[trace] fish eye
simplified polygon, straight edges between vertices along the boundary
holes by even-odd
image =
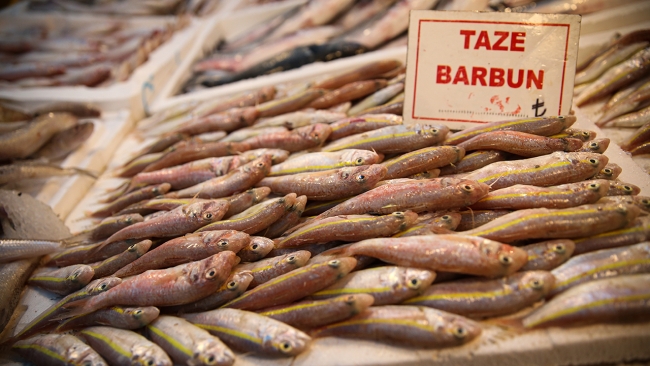
[[[152,366],[154,365],[154,361],[153,359],[149,359],[147,362],[147,366]]]
[[[439,131],[440,130],[433,128],[435,129],[431,129],[431,133],[433,134],[437,134]]]
[[[544,281],[541,279],[535,279],[531,281],[531,287],[534,289],[539,290],[537,289],[542,289],[544,285]]]
[[[258,244],[253,244],[251,248],[253,249],[251,250],[257,250],[259,246]]]
[[[292,348],[292,346],[289,342],[285,341],[280,343],[280,350],[285,353],[291,352]]]
[[[99,290],[105,290],[107,288],[107,284],[102,284],[99,288]]]
[[[364,182],[366,179],[365,175],[361,174],[359,174],[356,178],[357,182]]]
[[[589,163],[593,165],[597,165],[598,164],[598,160],[593,158],[592,158],[588,160]]]
[[[466,184],[462,186],[462,189],[468,192],[472,192],[473,191],[473,187],[471,185],[467,184]]]
[[[212,213],[208,213],[210,212],[204,214],[204,218],[208,220],[212,219],[213,216]]]
[[[513,260],[511,257],[504,254],[500,254],[499,256],[499,260],[503,265],[508,266],[512,264]]]
[[[73,273],[67,278],[70,280],[76,280],[79,276],[79,271],[77,271]]]
[[[224,239],[222,239],[218,241],[217,245],[221,247],[224,247],[228,245],[229,244],[228,240]]]
[[[205,272],[205,275],[206,279],[212,279],[216,277],[217,272],[213,267]]]
[[[294,255],[287,257],[287,262],[291,264],[295,263],[296,261],[296,257]]]
[[[411,278],[407,283],[407,287],[415,290],[419,289],[420,285],[421,284],[419,279],[415,278]]]
[[[607,175],[610,175],[614,172],[609,168],[605,168],[603,171],[603,173]]]
[[[344,172],[341,173],[342,180],[343,179],[347,179],[349,177],[349,173],[344,171]]]
[[[351,295],[345,298],[347,299],[344,300],[346,304],[353,305],[355,302],[355,297]]]
[[[140,317],[142,313],[142,310],[139,309],[135,311],[134,310],[133,315],[136,317]]]
[[[132,252],[136,251],[136,247],[135,245],[136,244],[132,245],[127,249],[127,251]]]
[[[594,149],[598,148],[598,143],[596,142],[591,142],[590,144],[590,148]]]
[[[404,217],[404,213],[403,212],[397,211],[398,212],[396,212],[391,213],[399,218],[403,218]]]
[[[596,190],[598,190],[600,188],[600,184],[595,183],[591,183],[590,185],[589,183],[589,189]]]
[[[560,254],[564,254],[566,250],[566,248],[564,244],[557,244],[553,246],[553,251]]]
[[[133,218],[132,217],[128,217],[124,220],[126,224],[131,224],[133,222]]]
[[[227,285],[227,289],[229,290],[233,290],[237,288],[238,286],[237,282],[235,281],[230,281]]]
[[[441,219],[446,221],[451,220],[451,216],[447,215],[443,215],[441,218]]]
[[[257,167],[260,168],[264,167],[264,163],[263,162],[259,162],[258,164],[257,162]]]
[[[650,200],[646,199],[642,199],[641,202],[642,204],[646,205],[650,204]]]
[[[205,358],[205,363],[209,365],[212,365],[216,363],[216,358],[215,356],[211,354]]]
[[[623,214],[627,213],[627,208],[623,205],[619,205],[616,209],[616,211]]]
[[[338,268],[340,264],[340,260],[336,259],[334,260],[329,260],[331,261],[327,262],[328,266],[332,267],[333,268]]]
[[[93,366],[93,364],[91,360],[87,360],[85,361],[80,365],[85,366]]]
[[[160,194],[159,188],[155,187],[157,188],[153,188],[152,191],[153,194],[158,195]]]
[[[360,157],[355,160],[357,161],[355,161],[357,165],[363,165],[364,161],[364,159]]]
[[[453,334],[456,338],[461,339],[465,338],[467,334],[467,332],[464,327],[459,326],[457,327],[455,327],[452,332]]]
[[[623,188],[625,191],[631,192],[632,190],[632,188],[630,186],[624,185]]]
[[[564,119],[564,116],[559,116],[556,118],[560,119]]]
[[[582,136],[586,137],[584,138],[588,138],[590,137],[590,133],[585,131],[584,131],[580,133],[582,134]]]

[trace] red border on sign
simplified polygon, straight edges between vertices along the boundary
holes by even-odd
[[[570,29],[570,24],[552,23],[541,23],[519,22],[464,20],[446,20],[424,19],[419,19],[418,26],[417,45],[415,65],[415,77],[413,93],[413,102],[411,114],[411,119],[433,120],[455,122],[490,123],[486,121],[466,120],[446,118],[424,117],[415,117],[415,105],[417,98],[417,85],[419,66],[420,37],[421,33],[421,26],[423,22],[437,22],[460,23],[495,24],[519,25],[532,26],[553,26],[566,27],[566,36],[562,75],[562,80],[560,86],[560,98],[558,112],[557,114],[560,115],[562,107],[562,102],[564,87],[564,83],[568,53],[568,45]]]

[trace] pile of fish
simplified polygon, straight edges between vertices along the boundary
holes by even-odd
[[[31,24],[30,18],[16,19],[5,17],[0,34],[0,88],[67,86],[65,85],[105,86],[128,79],[134,69],[146,61],[151,52],[171,37],[173,33],[186,25],[188,19],[184,18],[158,25],[145,25],[109,18],[97,18],[90,21],[65,21],[61,19],[56,24]]]
[[[620,147],[634,155],[646,154],[650,152],[650,29],[642,29],[622,36],[618,33],[608,42],[578,67],[576,77],[576,87],[579,93],[575,103],[580,107],[596,101],[606,101],[600,112],[600,116],[595,125],[602,127],[639,128],[636,132],[626,140],[621,143]]]
[[[84,170],[75,168],[62,168],[57,163],[81,146],[93,133],[95,125],[93,121],[87,119],[100,117],[100,111],[91,107],[75,103],[52,103],[29,111],[13,108],[8,105],[0,105],[0,187],[9,183],[15,184],[24,180],[67,175],[82,174],[95,178],[94,174]]]
[[[30,0],[27,6],[27,10],[37,12],[46,12],[57,11],[69,13],[113,15],[140,16],[149,16],[170,15],[187,13],[201,15],[209,14],[222,2],[218,0],[168,0],[148,1],[126,0],[104,0],[100,1],[90,0]]]
[[[50,243],[14,242],[24,252],[38,248],[49,253],[28,284],[65,296],[10,338],[15,351],[39,365],[56,359],[93,364],[233,364],[237,352],[273,357],[292,357],[306,351],[315,337],[348,337],[422,348],[457,347],[477,339],[488,325],[480,320],[508,315],[544,303],[507,324],[526,329],[649,318],[650,287],[650,197],[639,196],[639,187],[616,180],[622,169],[602,154],[609,142],[590,131],[573,129],[576,117],[570,115],[495,122],[454,133],[441,124],[403,125],[400,113],[368,113],[391,102],[366,102],[400,81],[404,70],[398,61],[385,60],[323,80],[310,81],[311,88],[286,87],[294,92],[279,96],[274,86],[226,99],[179,106],[142,121],[139,128],[153,139],[115,174],[126,178],[123,184],[107,194],[104,205],[87,215],[102,220],[96,225],[63,241]]]

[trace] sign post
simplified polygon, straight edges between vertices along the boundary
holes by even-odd
[[[404,110],[404,123],[443,123],[454,129],[461,129],[493,121],[568,114],[571,106],[580,28],[580,15],[470,12],[412,11],[410,19]]]

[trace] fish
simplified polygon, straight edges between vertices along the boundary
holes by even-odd
[[[381,153],[403,153],[435,145],[443,141],[449,130],[448,127],[440,125],[424,125],[417,124],[413,125],[401,125],[386,127],[359,134],[352,135],[330,142],[320,150],[328,152],[346,149],[361,149],[370,150]]]
[[[280,115],[298,110],[304,107],[317,98],[325,94],[325,89],[313,87],[298,93],[281,98],[274,99],[260,104],[256,107],[259,112],[259,118],[270,117]]]
[[[17,353],[29,361],[35,364],[48,365],[75,365],[104,366],[109,365],[98,353],[75,336],[68,334],[40,334],[27,339],[21,340],[13,344],[12,349]]]
[[[150,186],[147,186],[122,196],[106,206],[88,214],[91,217],[96,217],[98,218],[111,216],[119,212],[125,208],[135,203],[141,202],[141,201],[154,198],[166,194],[171,188],[171,184],[167,183],[162,183]]]
[[[631,149],[629,153],[633,156],[641,155],[650,153],[650,142],[646,142],[632,149]]]
[[[257,310],[269,307],[290,303],[316,292],[330,285],[350,272],[356,264],[356,259],[349,257],[344,257],[325,262],[312,264],[295,269],[260,285],[223,305],[222,307],[246,310]]]
[[[93,297],[67,304],[65,308],[72,309],[67,313],[61,318],[69,318],[74,316],[87,314],[102,308],[117,305],[150,306],[169,306],[187,304],[205,297],[220,287],[228,277],[232,268],[237,261],[234,252],[224,251],[199,261],[191,262],[167,269],[157,270],[152,270],[125,279],[118,285],[105,292]]]
[[[462,232],[466,235],[478,236],[507,243],[524,239],[534,239],[577,238],[601,233],[621,228],[633,222],[640,212],[638,207],[625,204],[588,204],[572,208],[560,209],[548,209],[544,208],[520,210],[507,214],[477,228]]]
[[[371,295],[362,293],[344,295],[322,300],[307,300],[291,304],[273,307],[261,310],[258,314],[277,320],[294,327],[301,329],[310,328],[314,328],[341,321],[349,318],[360,313],[372,305],[375,298]]]
[[[162,348],[134,331],[104,326],[94,326],[83,329],[78,333],[90,346],[107,359],[109,363],[114,365],[137,364],[156,366],[172,366],[172,361]]]
[[[581,140],[573,138],[555,138],[540,136],[524,132],[516,131],[505,131],[490,131],[471,138],[456,145],[465,149],[465,151],[484,150],[499,150],[526,157],[534,157],[547,155],[555,151],[562,151],[566,152],[581,151],[583,144]]]
[[[251,149],[249,145],[243,142],[210,142],[208,143],[190,144],[168,152],[163,155],[157,160],[153,161],[142,170],[144,172],[150,172],[182,164],[196,160],[212,157],[217,157],[236,154]]]
[[[25,284],[34,269],[38,266],[39,262],[37,258],[30,258],[32,259],[19,260],[0,265],[0,324],[3,330],[7,327],[21,299]]]
[[[637,130],[630,136],[623,141],[620,145],[622,149],[626,151],[630,151],[631,149],[640,145],[647,141],[650,141],[650,122],[647,122]]]
[[[218,309],[200,313],[184,314],[183,318],[216,336],[230,347],[238,351],[279,357],[288,357],[295,356],[305,351],[311,342],[311,337],[301,331],[283,323],[253,312],[236,309]]]
[[[112,243],[102,247],[102,243],[88,244],[80,245],[64,249],[55,253],[47,255],[43,260],[44,264],[62,267],[81,263],[86,264],[90,264],[110,258],[123,252],[141,240],[125,240]]]
[[[123,252],[100,262],[95,263],[91,265],[94,271],[94,278],[101,278],[113,275],[119,270],[136,260],[145,254],[153,244],[151,240],[146,239],[129,247]]]
[[[450,135],[445,139],[444,144],[449,145],[456,145],[487,132],[502,131],[516,131],[543,136],[552,136],[571,126],[576,122],[577,118],[571,115],[559,115],[561,116],[542,117],[538,117],[514,120],[492,122],[460,131]]]
[[[97,179],[96,174],[86,170],[72,167],[70,168],[63,168],[53,164],[34,162],[16,163],[5,165],[0,166],[0,185],[32,179],[36,179],[47,178],[57,176],[82,175],[93,179]]]
[[[123,278],[139,274],[148,270],[166,268],[190,262],[204,259],[221,252],[226,251],[230,251],[236,253],[250,243],[250,236],[242,232],[231,230],[214,231],[188,234],[165,242],[126,265],[114,273],[114,276]]]
[[[251,240],[249,245],[241,250],[237,254],[242,262],[254,262],[259,260],[264,257],[272,250],[274,246],[274,242],[270,239],[262,236],[251,236]]]
[[[334,90],[352,82],[377,78],[377,77],[401,66],[403,62],[392,59],[388,59],[371,62],[345,73],[327,78],[314,84],[312,88],[321,89]]]
[[[197,135],[208,132],[223,131],[227,132],[234,131],[243,127],[249,127],[257,120],[259,113],[258,108],[252,107],[232,108],[222,112],[211,114],[210,115],[193,119],[179,126],[169,133],[178,134],[185,134],[191,136]]]
[[[257,188],[251,188],[244,192],[228,197],[222,198],[229,201],[230,206],[224,217],[227,218],[240,213],[264,200],[271,192],[270,188],[266,187],[261,187]]]
[[[312,148],[319,146],[326,140],[331,132],[331,127],[326,124],[319,123],[312,125],[304,126],[288,132],[281,132],[265,135],[259,135],[245,140],[241,143],[249,145],[252,149],[267,148],[282,149],[291,152],[295,152]]]
[[[399,83],[390,84],[383,88],[368,96],[353,106],[347,113],[348,116],[355,116],[364,114],[365,111],[369,109],[383,104],[390,101],[394,97],[400,93],[404,90],[404,82],[397,82]]]
[[[226,111],[232,108],[242,108],[250,106],[257,106],[267,102],[273,100],[277,93],[275,86],[265,86],[255,90],[243,93],[223,100],[208,100],[203,102],[192,111],[192,114],[199,118]]]
[[[62,158],[82,145],[92,134],[94,130],[94,123],[90,122],[83,122],[60,132],[52,136],[48,142],[32,155],[33,158],[46,158],[50,160],[56,160]]]
[[[576,252],[576,242],[568,239],[557,239],[530,244],[522,247],[520,247],[528,253],[528,261],[519,271],[550,271],[565,262]]]
[[[248,285],[249,290],[297,268],[304,267],[307,263],[311,256],[311,252],[299,250],[292,253],[263,259],[250,263],[242,263],[236,266],[234,272],[250,272],[253,278]]]
[[[416,236],[400,238],[380,238],[364,240],[351,245],[343,252],[348,255],[363,255],[373,257],[395,265],[421,268],[429,270],[469,274],[486,277],[499,277],[514,273],[527,262],[527,253],[521,249],[491,240],[473,236],[458,234]]]
[[[111,235],[123,228],[142,221],[144,220],[142,216],[138,214],[127,214],[125,215],[113,216],[105,218],[98,224],[92,228],[76,234],[71,237],[64,239],[65,242],[74,243],[90,243],[99,241],[107,238]]]
[[[130,307],[114,306],[109,308],[98,310],[92,313],[68,319],[60,324],[56,329],[57,332],[61,332],[74,329],[100,325],[110,326],[116,328],[134,330],[144,327],[158,317],[160,312],[158,308],[152,306],[142,307]]]
[[[197,301],[187,304],[162,308],[165,312],[177,314],[192,313],[196,313],[215,309],[228,302],[238,297],[246,291],[250,283],[253,279],[253,274],[249,271],[233,271],[230,276],[222,286],[214,292],[206,297]]]
[[[334,152],[319,152],[309,153],[292,158],[282,163],[272,166],[268,177],[301,173],[315,172],[334,169],[351,166],[357,166],[377,164],[381,161],[381,156],[374,152],[366,150],[345,149]]]
[[[296,198],[294,204],[289,208],[285,214],[272,224],[258,233],[268,238],[276,238],[282,235],[287,230],[296,225],[300,220],[305,208],[307,201],[307,196],[302,195]]]
[[[318,220],[315,220],[283,237],[281,237],[275,240],[275,248],[287,248],[313,244],[324,243],[335,240],[351,242],[378,237],[388,237],[414,224],[417,218],[417,214],[411,211],[399,212],[400,211],[381,216],[361,215],[339,215]]]
[[[333,141],[348,136],[370,131],[385,127],[400,125],[404,124],[401,116],[393,114],[366,114],[364,115],[346,118],[333,123],[330,125],[332,130],[329,139]]]
[[[332,336],[359,339],[365,339],[388,343],[428,349],[459,346],[469,342],[478,337],[482,331],[481,325],[464,317],[438,310],[424,307],[401,305],[387,305],[385,306],[371,306],[359,314],[347,320],[322,327],[311,333],[317,338]]]
[[[286,213],[295,202],[296,198],[296,193],[290,193],[285,196],[272,199],[262,202],[244,211],[225,220],[220,220],[199,228],[196,232],[201,232],[215,230],[236,230],[251,234],[256,233],[266,228]]]
[[[600,118],[596,121],[596,125],[600,127],[606,126],[607,122],[617,117],[641,108],[650,100],[650,82],[647,81],[640,86],[624,99],[612,105],[604,111]]]
[[[556,138],[576,138],[581,140],[584,142],[590,141],[596,138],[598,134],[594,131],[574,128],[566,128],[559,133],[555,134],[549,137]]]
[[[630,225],[617,230],[608,231],[600,234],[587,236],[582,238],[575,239],[575,253],[576,255],[599,250],[620,247],[639,243],[650,240],[650,217],[647,216],[643,217],[639,217]]]
[[[289,130],[285,127],[254,127],[243,128],[233,131],[219,141],[226,142],[240,142],[253,137],[260,135],[276,133],[281,132],[283,133]]]
[[[311,299],[318,300],[352,294],[368,294],[374,297],[373,306],[390,305],[399,304],[408,299],[422,294],[431,285],[435,278],[435,272],[427,270],[412,268],[392,266],[381,266],[352,272],[328,287],[315,293],[310,296]]]
[[[576,150],[582,152],[589,152],[602,154],[608,147],[610,142],[610,138],[598,138],[600,139],[595,139],[591,141],[585,142],[580,149]]]
[[[35,258],[44,255],[54,253],[64,248],[63,242],[61,241],[38,240],[20,239],[0,239],[0,263],[11,262],[22,259],[26,259]]]
[[[385,180],[408,177],[414,174],[422,173],[437,168],[456,163],[462,159],[465,155],[464,148],[456,146],[435,146],[416,150],[401,155],[380,163],[386,167],[388,172],[383,179]]]
[[[386,80],[380,79],[373,79],[353,82],[345,85],[335,90],[330,91],[317,99],[311,102],[308,107],[319,109],[329,108],[344,102],[355,100],[366,96],[386,87],[387,83]]]
[[[497,209],[506,210],[516,210],[536,208],[551,208],[556,209],[574,207],[586,204],[593,204],[606,195],[610,186],[610,182],[606,180],[592,180],[549,187],[540,187],[525,185],[516,185],[496,190],[489,193],[471,206],[472,209],[483,210]]]
[[[218,338],[209,334],[209,332],[193,324],[182,318],[164,315],[162,315],[146,326],[147,332],[152,341],[157,344],[173,359],[176,364],[200,365],[213,366],[211,365],[227,366],[232,365],[235,361],[235,354]]]
[[[229,206],[229,202],[222,200],[211,200],[211,201],[192,203],[178,207],[156,218],[126,227],[117,232],[104,241],[99,249],[106,245],[119,241],[130,239],[139,239],[155,237],[167,237],[181,235],[195,230],[212,222],[217,221],[223,217]]]
[[[467,279],[435,284],[426,289],[422,295],[408,299],[403,304],[413,306],[425,306],[471,318],[485,318],[512,314],[534,304],[547,296],[555,283],[555,278],[550,272],[537,270],[535,271],[518,272],[499,279]]]
[[[617,180],[610,182],[609,189],[606,194],[608,196],[637,195],[641,192],[641,188],[633,184],[629,183],[622,182]]]
[[[330,124],[348,116],[344,113],[334,112],[327,110],[315,110],[311,108],[305,109],[280,115],[273,117],[261,119],[257,121],[253,127],[255,129],[277,127],[281,126],[291,130],[302,127],[319,123]]]
[[[435,178],[428,180],[415,180],[411,183],[391,184],[381,186],[360,194],[345,201],[319,215],[318,219],[338,215],[365,214],[386,214],[397,211],[411,210],[415,212],[434,210],[445,210],[468,206],[474,203],[487,194],[489,189],[487,185],[475,181],[452,178]]]
[[[648,46],[649,42],[639,42],[617,47],[613,47],[593,60],[586,68],[576,73],[574,84],[578,85],[596,80],[600,76],[610,68],[624,61],[640,50]]]
[[[648,313],[648,298],[650,298],[650,274],[637,274],[606,278],[584,283],[569,289],[552,299],[522,320],[523,326],[528,329],[537,328],[544,328],[552,326],[561,326],[565,327],[598,323],[619,323],[626,320],[638,322],[647,317]]]
[[[459,162],[445,166],[440,168],[440,176],[443,176],[471,172],[495,162],[506,160],[506,155],[504,152],[496,150],[483,150],[481,151],[476,151],[471,153],[467,153]]]
[[[161,159],[166,153],[164,150],[163,152],[151,153],[137,157],[116,171],[114,174],[116,177],[127,178],[132,177],[141,172],[145,170],[149,165],[154,163]],[[108,199],[109,202],[116,198]],[[117,196],[118,198],[121,194],[121,191]]]
[[[296,32],[302,29],[307,28],[314,27],[326,24],[350,6],[354,2],[350,0],[338,0],[334,1],[316,0],[305,5],[294,15],[290,18],[286,20],[267,37],[264,41],[267,42],[275,40]]]
[[[616,180],[617,177],[621,174],[622,170],[622,169],[618,164],[612,163],[608,163],[597,175],[593,177],[594,180],[601,179],[612,180]]]
[[[550,186],[581,181],[592,177],[599,173],[609,161],[607,157],[600,154],[580,152],[555,152],[549,155],[513,161],[505,161],[493,163],[468,174],[462,174],[463,178],[487,184],[494,190],[508,187],[517,184],[523,184],[539,186]]]
[[[41,288],[47,291],[62,295],[67,295],[84,287],[94,278],[94,271],[92,267],[87,265],[73,265],[59,269],[41,268],[35,271],[28,280],[26,284]]]
[[[322,201],[331,200],[345,196],[349,196],[363,192],[372,188],[377,182],[381,180],[386,173],[386,168],[377,164],[352,167],[346,167],[312,173],[304,173],[282,176],[268,177],[264,178],[257,183],[258,188],[264,186],[271,188],[272,192],[279,194],[285,194],[294,193],[298,195],[305,195],[310,200],[315,200]]]
[[[552,271],[556,281],[549,296],[554,296],[582,283],[599,279],[627,274],[646,273],[650,272],[650,243],[643,242],[638,244],[595,251],[574,256],[566,262]]]

